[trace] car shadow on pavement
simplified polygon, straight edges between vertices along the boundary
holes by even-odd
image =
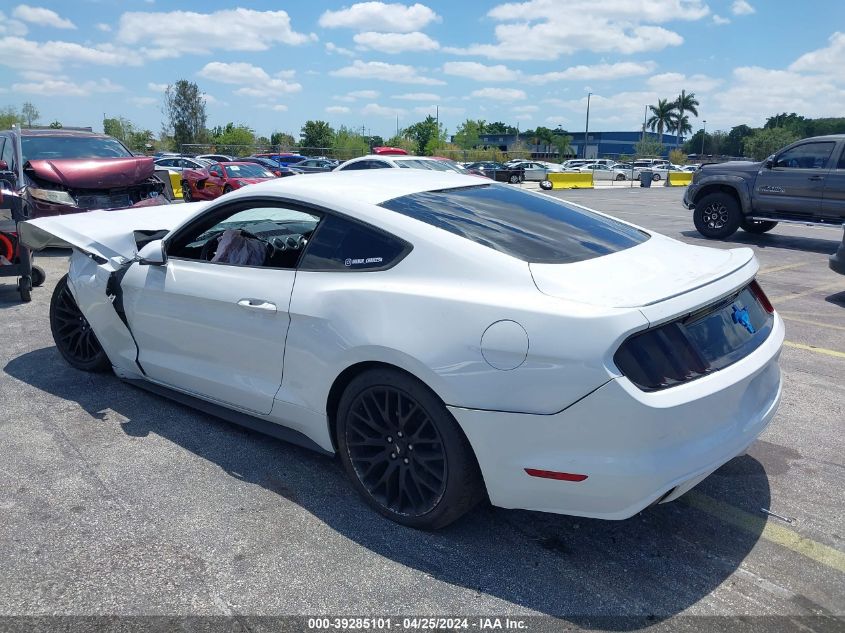
[[[713,245],[720,242],[753,246],[760,249],[773,248],[816,253],[828,255],[833,254],[841,243],[841,238],[833,236],[829,239],[787,235],[774,233],[768,233],[759,235],[747,233],[741,230],[724,240],[712,240],[705,238],[695,230],[687,230],[679,232],[684,236],[695,239],[703,245]]]
[[[770,508],[769,480],[763,465],[755,456],[755,447],[771,472],[778,473],[778,459],[759,442],[748,455],[736,458],[715,472],[690,494],[673,503],[652,507],[625,521],[612,522],[524,511],[502,510],[483,504],[453,525],[432,534],[399,526],[376,514],[353,492],[338,461],[221,421],[123,383],[112,375],[83,374],[65,365],[54,347],[32,351],[9,361],[5,373],[56,398],[77,403],[95,420],[109,420],[134,439],[157,435],[219,467],[227,476],[261,487],[294,502],[342,536],[380,556],[423,573],[439,581],[470,590],[461,593],[466,616],[478,613],[471,596],[485,594],[537,613],[554,616],[581,626],[631,631],[660,622],[691,607],[729,578],[757,543],[766,521],[758,519],[761,508]],[[729,507],[755,515],[741,529],[719,518],[720,509]],[[237,517],[233,515],[231,529],[238,530]],[[369,581],[391,583],[389,577]]]

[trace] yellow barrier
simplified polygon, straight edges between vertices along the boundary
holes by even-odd
[[[173,171],[168,170],[173,191],[175,199],[183,199],[183,194],[181,186],[181,175],[179,172]]]
[[[667,173],[667,181],[670,186],[686,186],[690,184],[694,174],[691,172],[673,172],[671,171]]]
[[[593,173],[567,172],[561,172],[559,173],[548,173],[547,178],[552,184],[554,189],[593,188]]]

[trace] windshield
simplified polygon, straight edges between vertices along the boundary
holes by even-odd
[[[224,166],[226,172],[229,177],[238,178],[275,178],[274,174],[266,169],[262,166],[257,164],[239,164],[237,165],[228,165]]]
[[[396,163],[401,167],[405,168],[422,169],[447,172],[448,171],[454,171],[447,166],[443,164],[438,160],[417,160],[411,159],[409,160],[397,160]]]
[[[133,155],[120,142],[112,138],[80,136],[25,136],[21,138],[23,158],[24,162],[31,160],[52,159],[109,158],[124,157],[129,157]]]
[[[647,240],[648,234],[615,220],[567,204],[555,198],[533,194],[506,186],[481,185],[438,191],[423,192],[397,198],[381,203],[382,207],[416,219],[527,262],[564,264],[585,260],[630,248]]]

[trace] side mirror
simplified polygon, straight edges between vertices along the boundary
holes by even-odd
[[[164,244],[162,240],[155,240],[148,243],[140,249],[137,256],[137,260],[140,265],[162,265],[166,263],[167,259],[164,249]]]
[[[766,160],[764,165],[766,169],[772,169],[774,165],[774,157],[770,157]]]

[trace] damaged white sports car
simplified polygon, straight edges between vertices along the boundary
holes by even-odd
[[[651,504],[676,498],[752,443],[774,416],[782,392],[778,361],[784,325],[754,279],[758,266],[750,249],[721,250],[691,246],[556,199],[467,176],[408,170],[381,170],[292,178],[251,186],[206,203],[38,219],[21,224],[22,240],[35,249],[62,242],[73,245],[69,274],[56,285],[49,315],[57,347],[71,365],[84,370],[112,370],[125,380],[228,419],[327,453],[338,453],[356,489],[383,515],[407,525],[435,529],[457,519],[486,495],[494,505],[613,519],[627,518]]]

